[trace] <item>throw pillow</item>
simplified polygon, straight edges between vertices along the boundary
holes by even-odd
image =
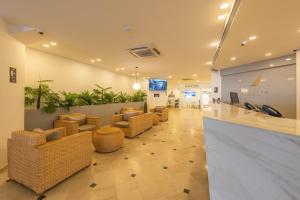
[[[129,121],[130,116],[131,117],[135,117],[134,116],[138,115],[138,112],[125,112],[123,115],[123,120],[125,121]]]

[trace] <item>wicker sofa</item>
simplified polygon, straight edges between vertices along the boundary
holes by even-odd
[[[66,133],[67,135],[71,135],[79,132],[86,131],[93,131],[99,129],[101,126],[101,122],[100,117],[96,116],[86,116],[85,114],[79,113],[70,113],[72,114],[68,114],[60,115],[56,121],[54,123],[54,127],[56,128],[61,127],[65,127],[66,129]]]
[[[128,112],[138,112],[140,114],[144,113],[144,111],[141,107],[140,109],[131,107],[122,107],[120,111],[120,115],[121,114]]]
[[[129,119],[128,120],[124,120],[124,116],[126,113],[122,114],[113,115],[112,119],[112,123],[111,126],[121,128],[125,134],[125,136],[131,138],[136,136],[137,135],[142,133],[153,126],[153,115],[150,113],[139,114],[135,116],[129,117]]]
[[[160,121],[163,122],[168,120],[169,111],[167,107],[163,106],[158,106],[152,109],[150,109],[150,112],[154,112],[156,114],[160,117]]]
[[[45,134],[36,132],[22,131],[17,131],[12,133],[12,138],[8,140],[8,174],[9,178],[28,187],[38,194],[40,194],[82,169],[90,165],[92,160],[92,133],[88,131],[79,133],[69,136],[63,137],[54,141],[46,142]],[[56,131],[65,131],[65,128],[53,129]]]

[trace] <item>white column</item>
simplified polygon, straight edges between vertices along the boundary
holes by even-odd
[[[212,98],[218,99],[216,98],[221,98],[221,78],[220,71],[212,71],[211,78],[211,84],[212,94]],[[214,92],[214,88],[217,87],[218,89],[217,93]]]
[[[297,113],[297,119],[300,119],[300,48],[298,51],[297,49],[296,58],[296,99],[297,105],[296,103]]]

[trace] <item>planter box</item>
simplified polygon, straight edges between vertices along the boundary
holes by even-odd
[[[26,109],[25,112],[25,130],[31,130],[35,128],[37,128],[48,129],[53,128],[53,124],[56,119],[57,119],[59,115],[63,114],[72,113],[83,113],[87,115],[97,115],[101,117],[101,125],[107,125],[111,123],[111,119],[112,117],[115,113],[119,113],[122,107],[126,107],[143,108],[143,102],[130,102],[126,103],[122,103],[108,104],[99,105],[81,106],[71,107],[69,112],[63,108],[58,108],[56,112],[51,114],[45,113],[44,111],[35,109]]]

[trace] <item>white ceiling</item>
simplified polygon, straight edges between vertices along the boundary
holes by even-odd
[[[28,46],[37,49],[91,64],[89,59],[101,58],[103,62],[92,64],[113,71],[118,67],[125,67],[124,74],[129,75],[133,73],[135,66],[140,66],[140,76],[158,77],[165,78],[169,75],[173,75],[172,81],[177,81],[183,78],[193,78],[203,82],[210,82],[210,66],[205,63],[211,61],[215,52],[215,48],[211,47],[211,43],[220,39],[224,26],[225,21],[218,21],[216,16],[228,12],[228,10],[220,10],[219,6],[224,0],[150,0],[78,0],[68,1],[58,0],[44,1],[30,0],[0,0],[0,16],[13,23],[44,29],[45,35],[34,41],[26,40]],[[129,54],[126,49],[137,45],[153,43],[161,51],[162,56],[156,58],[138,59]],[[55,41],[59,45],[47,49],[42,46],[44,42]],[[130,33],[123,30],[124,25],[130,25],[133,29]],[[197,78],[191,75],[198,74]]]
[[[226,68],[234,66],[272,58],[294,53],[293,50],[300,48],[300,0],[242,0],[240,8],[225,40],[223,44],[218,58],[216,64],[215,68]],[[252,35],[257,35],[257,39],[252,41],[248,41],[246,46],[242,47],[241,43]],[[273,54],[270,56],[265,56],[265,54],[269,52]],[[231,57],[236,57],[235,61],[230,60]]]

